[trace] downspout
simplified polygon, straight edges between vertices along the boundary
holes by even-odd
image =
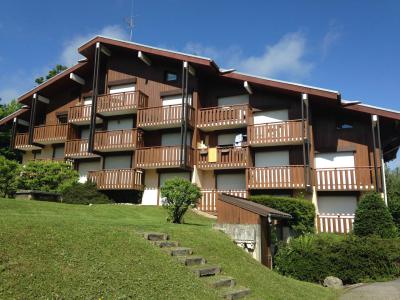
[[[372,131],[373,147],[373,157],[374,163],[375,181],[375,191],[378,192],[379,192],[378,183],[379,185],[378,178],[378,172],[376,154],[375,150],[376,146],[376,142],[375,129],[375,124],[377,117],[376,115],[371,115],[371,127]]]
[[[88,151],[89,153],[93,153],[94,147],[94,138],[96,126],[96,116],[97,106],[98,84],[98,80],[100,63],[101,45],[98,41],[96,44],[94,62],[93,82],[92,87],[92,102],[91,119],[89,135],[88,147]]]
[[[384,201],[386,206],[388,205],[387,192],[386,187],[386,183],[385,164],[383,154],[382,145],[381,140],[380,127],[379,117],[377,115],[377,120],[376,125],[377,129],[378,141],[379,151],[381,166],[381,172],[382,186],[382,190],[384,197]]]
[[[303,160],[304,174],[305,188],[307,185],[307,180],[308,182],[307,173],[307,167],[306,148],[306,139],[305,132],[306,134],[305,127],[305,114],[304,107],[305,101],[307,98],[307,94],[302,94],[301,97],[301,117],[302,121],[301,125],[302,131],[302,140],[303,156]]]
[[[30,119],[29,129],[28,140],[28,144],[31,145],[33,144],[33,140],[34,128],[36,121],[36,112],[37,96],[36,92],[33,96],[32,101]]]
[[[16,117],[13,120],[13,126],[12,124],[11,134],[10,145],[9,149],[12,151],[14,150],[15,146],[15,140],[17,129],[18,121]]]
[[[181,124],[181,141],[180,164],[183,169],[187,166],[187,147],[186,149],[187,142],[187,138],[188,108],[188,80],[189,74],[188,70],[189,68],[188,63],[185,61],[182,66],[182,101]]]

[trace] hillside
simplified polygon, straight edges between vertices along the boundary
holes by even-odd
[[[212,221],[192,213],[188,215],[184,225],[167,224],[164,209],[156,207],[104,205],[83,206],[32,201],[0,199],[0,299],[76,298],[95,299],[219,299],[215,291],[207,287],[204,281],[198,279],[186,268],[178,264],[170,257],[144,240],[137,232],[146,231],[161,231],[169,233],[173,239],[179,240],[184,245],[193,248],[197,254],[204,256],[209,262],[221,265],[223,272],[235,277],[240,285],[249,287],[252,291],[252,296],[245,299],[332,299],[336,297],[333,291],[311,284],[301,282],[280,276],[261,265],[234,244],[224,234],[212,229]]]

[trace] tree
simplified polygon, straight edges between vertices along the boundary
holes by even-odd
[[[78,172],[72,169],[69,164],[51,161],[42,161],[34,160],[36,161],[31,161],[24,165],[21,171],[21,175],[18,177],[17,186],[19,189],[30,190],[36,190],[50,192],[55,192],[62,193],[65,189],[78,182],[79,176]]]
[[[394,223],[391,215],[388,209],[385,205],[383,200],[379,193],[369,193],[364,195],[363,195],[356,211],[354,223],[354,233],[358,236],[366,236],[375,235],[379,236],[383,238],[393,238],[397,236],[397,229]]]
[[[20,169],[20,167],[19,163],[13,160],[9,160],[4,157],[5,156],[0,156],[0,197],[12,197],[14,194],[16,190],[17,184],[17,177],[19,173]]]
[[[35,82],[39,85],[43,83],[49,79],[55,76],[63,71],[67,69],[67,67],[63,65],[57,64],[53,69],[49,70],[48,74],[45,78],[43,77],[39,77],[35,79]]]
[[[11,124],[7,124],[3,126],[2,127],[0,133],[0,155],[4,156],[8,159],[19,160],[20,156],[20,154],[12,151],[10,149],[11,129],[12,125]],[[19,109],[23,106],[14,99],[13,100],[6,104],[0,104],[0,119],[1,119],[13,113]]]
[[[187,180],[177,177],[172,179],[165,182],[164,186],[161,187],[161,196],[164,197],[163,202],[163,207],[167,208],[168,214],[168,221],[179,224],[182,223],[183,217],[187,210],[191,207],[195,207],[201,195],[200,189],[194,184]]]
[[[388,208],[398,229],[399,233],[400,231],[400,168],[395,168],[397,169],[391,170],[388,169],[386,173],[387,181]]]

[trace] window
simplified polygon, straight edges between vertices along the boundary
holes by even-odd
[[[60,114],[58,115],[57,116],[57,123],[60,124],[67,124],[68,122],[68,114]]]
[[[352,129],[353,127],[353,123],[348,121],[338,121],[336,128],[338,130],[348,129]]]
[[[177,81],[178,78],[176,73],[168,71],[166,71],[164,77],[165,75],[164,80],[167,82]]]

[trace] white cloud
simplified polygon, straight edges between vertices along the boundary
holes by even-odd
[[[342,27],[339,26],[335,21],[331,21],[329,27],[328,31],[327,31],[322,40],[322,57],[325,58],[329,51],[336,42],[341,38],[342,34]]]
[[[300,79],[309,76],[314,64],[306,60],[305,57],[307,50],[307,41],[305,36],[300,32],[286,34],[278,42],[272,45],[267,45],[264,51],[261,55],[257,56],[244,57],[243,52],[240,47],[234,46],[229,47],[226,49],[220,49],[210,46],[205,46],[199,43],[188,42],[183,50],[194,54],[206,56],[214,59],[224,67],[232,67],[243,72],[263,76],[290,79]]]
[[[95,36],[98,35],[124,40],[128,40],[129,36],[127,32],[119,25],[111,25],[105,27],[99,31],[91,34],[82,35],[78,35],[65,42],[65,46],[62,52],[61,57],[61,63],[68,66],[71,66],[77,63],[76,62],[83,57],[78,53],[77,49],[83,44],[88,41]]]

